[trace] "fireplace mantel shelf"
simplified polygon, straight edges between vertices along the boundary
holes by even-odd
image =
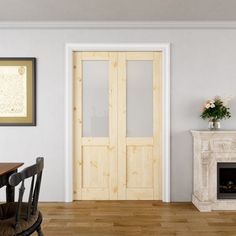
[[[189,131],[193,134],[196,133],[202,133],[217,134],[222,134],[226,133],[224,134],[230,133],[228,134],[236,133],[236,130],[224,130],[220,129],[222,130],[193,130]]]
[[[222,210],[236,210],[236,199],[217,199],[217,163],[222,162],[231,162],[236,163],[236,130],[223,130],[219,131],[199,130],[192,130],[193,140],[194,144],[193,147],[194,161],[193,159],[194,167],[194,183],[192,200],[194,205],[201,211]]]

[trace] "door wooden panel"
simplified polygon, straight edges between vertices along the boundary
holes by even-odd
[[[142,146],[128,146],[127,149],[127,188],[152,188],[153,186],[153,149],[152,147]]]
[[[131,199],[146,200],[161,199],[162,193],[162,185],[161,140],[162,131],[161,122],[161,115],[162,107],[161,94],[162,56],[161,52],[75,52],[74,55],[74,155],[74,200],[110,200],[121,199],[133,200]],[[109,100],[108,104],[109,114],[109,129],[107,137],[83,137],[83,93],[87,92],[83,90],[83,65],[84,61],[108,61],[109,89]],[[132,69],[135,64],[150,70],[147,74],[149,77],[149,85],[151,97],[151,112],[150,109],[150,104],[148,104],[149,109],[145,114],[149,112],[150,119],[146,119],[148,123],[148,129],[146,133],[144,123],[140,133],[135,131],[135,126],[132,126],[131,136],[127,135],[127,126],[138,116],[131,116],[131,120],[127,123],[127,112],[127,97],[129,97],[127,85],[130,73],[135,79],[135,74],[128,71],[128,66],[132,64]],[[134,91],[142,98],[140,92],[145,91],[142,87],[142,83],[145,85],[147,78],[141,70],[137,77],[142,74],[141,80],[141,86],[136,86],[135,80],[129,86],[134,86]],[[139,111],[139,104],[135,104],[134,108]],[[131,101],[136,102],[135,95]],[[150,102],[150,96],[145,100]],[[137,101],[143,102],[140,98]],[[147,118],[142,114],[143,119]],[[132,62],[138,61],[139,63]]]
[[[109,152],[107,147],[105,146],[83,146],[82,159],[83,166],[82,167],[82,188],[109,188]]]

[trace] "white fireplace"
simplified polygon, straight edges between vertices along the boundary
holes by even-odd
[[[225,167],[235,167],[236,161],[236,131],[191,131],[193,138],[193,152],[194,156],[193,163],[193,170],[194,174],[193,179],[194,182],[192,200],[193,204],[201,211],[207,212],[213,210],[236,210],[236,199],[233,193],[235,188],[236,193],[236,181],[229,179],[234,171],[233,169],[229,169],[229,174],[227,175],[223,173],[227,182],[223,188],[220,184],[219,174],[220,166]],[[222,197],[219,197],[219,193],[223,191]],[[221,162],[221,165],[217,164]]]

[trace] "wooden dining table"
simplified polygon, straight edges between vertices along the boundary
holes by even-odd
[[[6,201],[9,202],[14,202],[15,198],[15,191],[14,187],[10,186],[8,180],[9,178],[12,174],[17,172],[18,168],[24,164],[25,163],[1,163],[0,161],[0,188],[3,188],[1,187],[6,186]]]

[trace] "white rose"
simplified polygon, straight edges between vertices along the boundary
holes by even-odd
[[[210,107],[213,108],[216,106],[213,104],[212,103]]]
[[[205,105],[206,109],[210,108],[210,104],[208,104],[210,103],[206,104],[206,107]]]

